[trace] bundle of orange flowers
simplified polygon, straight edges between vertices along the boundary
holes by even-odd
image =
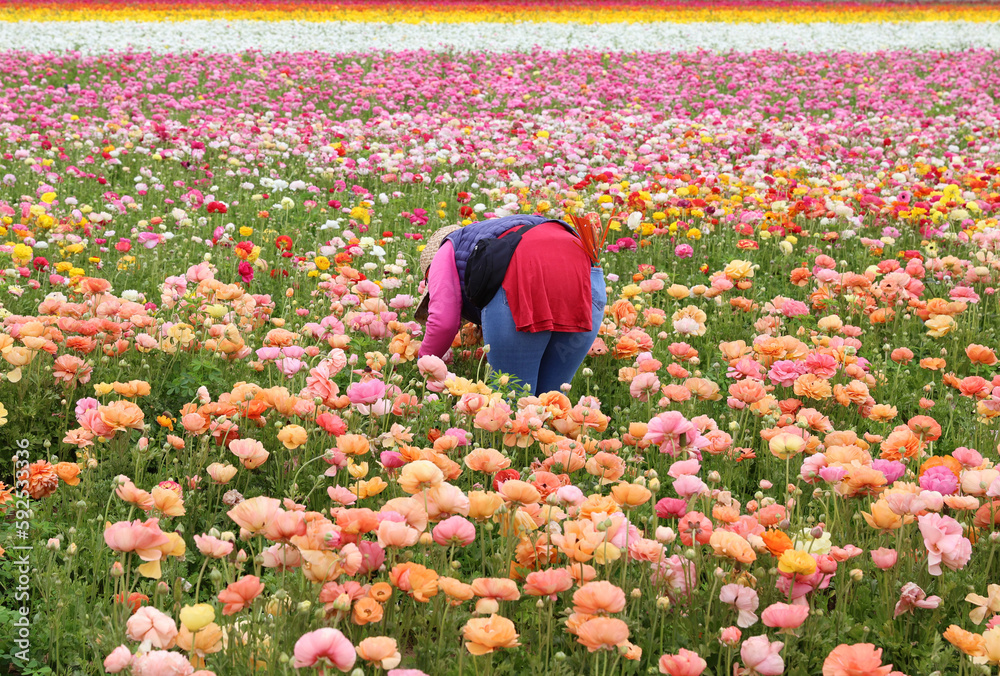
[[[580,236],[580,244],[583,249],[590,259],[593,265],[599,265],[601,253],[604,249],[607,237],[613,223],[622,218],[626,214],[612,211],[606,223],[603,223],[600,214],[593,212],[589,212],[583,216],[567,215],[568,219]]]

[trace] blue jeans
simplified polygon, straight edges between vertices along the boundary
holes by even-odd
[[[492,370],[513,376],[523,383],[529,385],[533,394],[557,390],[565,383],[570,383],[596,339],[604,314],[607,298],[603,270],[592,266],[591,271],[592,304],[592,331],[585,333],[578,333],[546,331],[533,333],[517,331],[503,287],[482,310],[482,328],[484,343],[491,347],[487,359]]]

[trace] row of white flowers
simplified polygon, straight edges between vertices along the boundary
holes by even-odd
[[[960,50],[973,47],[1000,49],[1000,25],[968,22],[760,24],[694,23],[579,24],[565,23],[515,23],[400,24],[357,22],[314,23],[291,21],[271,22],[237,21],[189,21],[168,23],[118,22],[22,22],[0,23],[0,49],[43,51],[75,50],[90,54],[128,48],[164,52],[187,50],[230,52],[258,49],[265,52],[300,51],[345,52],[372,50],[407,50],[412,49],[517,51],[535,48],[556,49],[587,48],[620,51],[680,51],[701,49],[747,51],[766,49],[801,51],[872,51],[902,49]]]

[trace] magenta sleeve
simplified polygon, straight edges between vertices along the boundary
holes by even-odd
[[[424,335],[418,356],[433,355],[443,358],[450,348],[461,327],[461,311],[462,301],[460,280],[456,264],[453,245],[446,240],[434,257],[428,271],[427,287],[429,295],[428,316]]]

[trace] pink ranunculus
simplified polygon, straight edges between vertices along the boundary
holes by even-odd
[[[370,380],[352,383],[347,390],[347,396],[349,397],[351,404],[356,405],[360,404],[371,405],[383,398],[386,390],[385,383],[377,379],[370,379]]]
[[[136,552],[143,561],[159,561],[162,557],[161,547],[169,542],[168,536],[161,531],[158,524],[159,520],[154,518],[144,522],[139,520],[118,522],[107,527],[104,532],[104,538],[106,543],[112,550],[120,552]]]
[[[673,488],[681,498],[689,498],[696,495],[700,495],[708,491],[707,485],[698,477],[691,475],[684,475],[675,480],[673,484]]]
[[[661,656],[658,664],[660,673],[670,676],[700,676],[707,667],[707,662],[696,653],[685,649],[681,648],[677,655],[666,654]]]
[[[961,524],[953,518],[934,513],[930,513],[918,517],[918,525],[928,552],[928,569],[931,574],[936,576],[942,574],[941,565],[953,570],[958,570],[964,567],[971,557],[972,549],[971,542],[963,536],[963,530]]]
[[[784,670],[784,662],[780,652],[785,644],[781,642],[771,642],[765,634],[749,638],[743,642],[740,651],[743,662],[750,674],[758,674],[762,676],[780,676]]]
[[[983,457],[977,450],[965,447],[959,447],[952,452],[952,456],[962,464],[966,468],[973,468],[980,467],[984,461]]]
[[[900,598],[895,607],[894,612],[894,618],[918,608],[927,609],[935,609],[941,604],[941,598],[937,596],[928,596],[919,586],[912,582],[908,582],[902,588],[900,592]]]
[[[438,544],[444,546],[458,545],[463,547],[472,543],[476,537],[476,533],[474,525],[462,516],[455,515],[448,518],[441,522],[433,529],[432,534],[433,540]]]
[[[195,535],[194,538],[195,543],[200,553],[209,558],[223,558],[229,555],[232,551],[234,547],[234,543],[225,541],[210,535]]]
[[[650,396],[658,392],[660,387],[660,382],[655,373],[647,372],[642,372],[635,376],[630,384],[629,392],[634,399],[644,402],[649,401]]]
[[[318,665],[322,668],[332,667],[345,673],[352,668],[356,660],[357,656],[354,646],[350,642],[339,630],[327,627],[306,633],[298,639],[294,647],[294,667],[298,669]]]
[[[699,461],[695,459],[673,462],[668,469],[667,475],[675,479],[688,475],[695,475],[701,470],[701,465]]]
[[[924,471],[919,480],[920,487],[925,490],[938,492],[944,495],[950,495],[954,493],[958,490],[959,484],[958,479],[953,472],[949,468],[942,466],[935,466]]]
[[[809,605],[794,605],[778,602],[767,607],[761,614],[761,620],[765,626],[780,629],[782,633],[788,633],[802,625],[809,613]]]
[[[132,661],[132,676],[193,676],[194,668],[186,657],[181,653],[162,650],[156,650],[145,653],[137,654]]]
[[[730,626],[731,627],[726,627],[721,630],[719,642],[723,645],[731,648],[739,644],[742,636],[742,632],[738,627]]]
[[[106,673],[118,673],[130,666],[132,659],[132,654],[125,645],[120,645],[111,652],[106,658],[103,663]]]
[[[126,634],[131,640],[139,642],[148,640],[153,647],[159,649],[170,649],[175,644],[175,640],[178,634],[178,630],[173,619],[161,611],[151,606],[143,606],[132,615],[127,622],[126,629]]]
[[[759,599],[756,591],[738,584],[733,583],[724,585],[721,589],[719,598],[721,602],[731,606],[738,611],[737,626],[744,628],[750,627],[758,621],[758,617],[755,612],[759,605]]]
[[[656,515],[660,518],[664,519],[675,518],[680,518],[684,516],[687,510],[687,500],[676,498],[663,498],[656,503],[655,508]]]
[[[443,381],[447,379],[448,373],[448,368],[444,361],[439,357],[432,355],[426,355],[417,359],[417,366],[420,374],[429,380],[438,381]]]
[[[881,547],[870,552],[874,563],[880,570],[887,570],[892,568],[896,564],[898,557],[896,550]]]
[[[660,414],[649,421],[644,439],[652,444],[657,445],[661,452],[674,455],[681,449],[695,442],[699,435],[696,427],[680,413],[676,411],[669,411]]]

